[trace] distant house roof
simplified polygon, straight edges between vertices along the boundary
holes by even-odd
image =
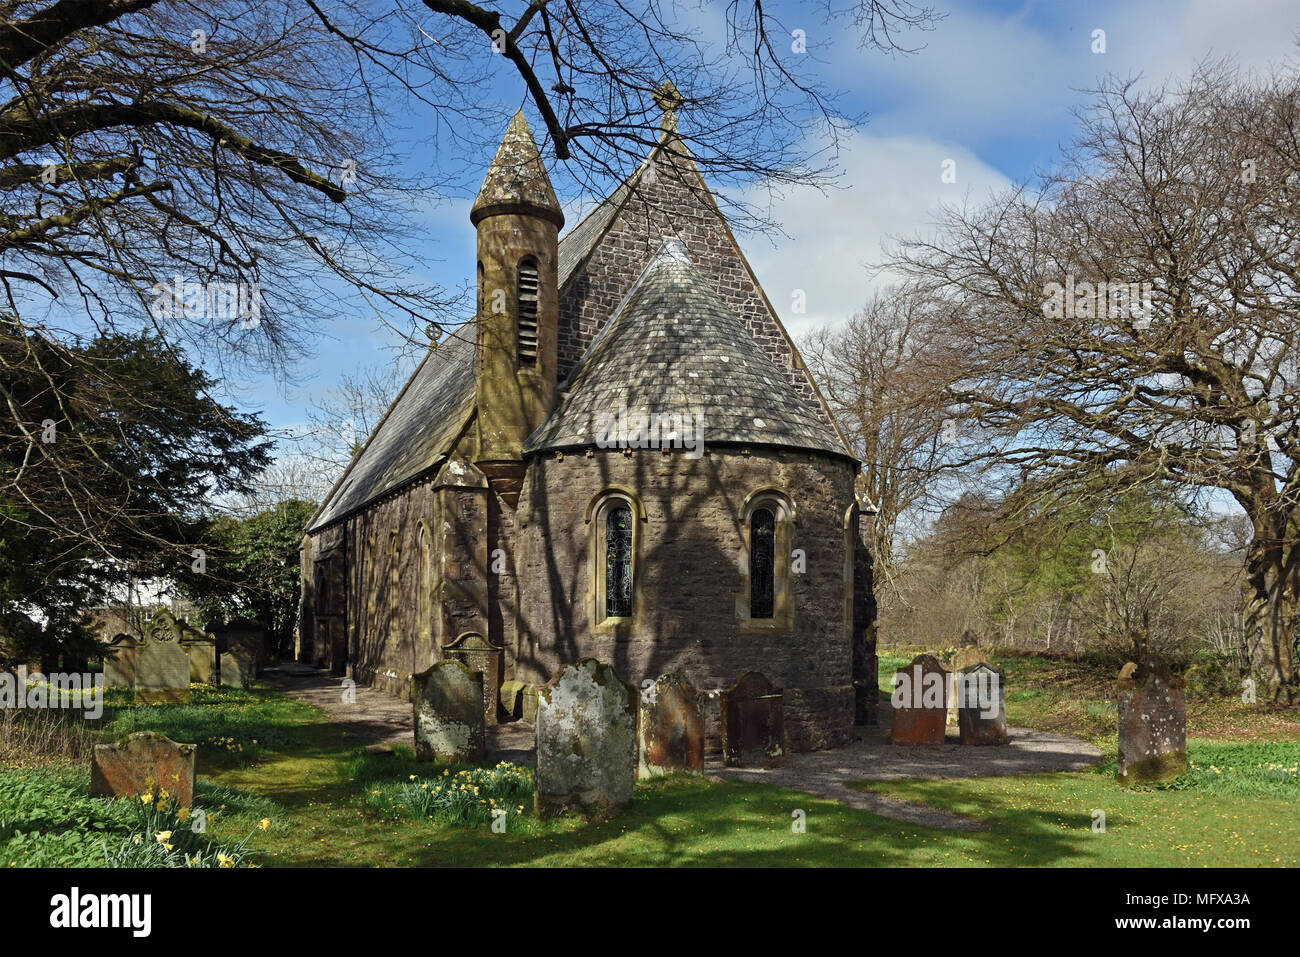
[[[850,458],[837,434],[791,388],[787,379],[694,265],[681,241],[672,237],[664,242],[573,372],[554,413],[526,440],[525,453],[597,445],[611,416],[625,408],[629,414],[703,415],[704,441],[791,447],[819,451]]]

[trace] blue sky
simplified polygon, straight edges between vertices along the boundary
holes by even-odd
[[[771,209],[787,235],[743,233],[738,237],[774,305],[795,337],[817,326],[842,321],[866,298],[873,284],[866,265],[878,259],[884,239],[924,232],[940,202],[978,201],[989,192],[1026,179],[1051,162],[1075,129],[1071,110],[1087,98],[1082,92],[1105,74],[1142,74],[1147,83],[1187,74],[1203,57],[1228,55],[1261,70],[1296,58],[1300,11],[1294,0],[1153,0],[1149,2],[1073,2],[1052,0],[963,2],[938,1],[937,8],[948,15],[933,31],[915,36],[925,47],[909,57],[859,50],[854,35],[833,32],[793,2],[775,5],[784,24],[807,31],[810,50],[827,85],[847,91],[844,111],[869,113],[867,122],[841,145],[839,187],[826,194],[809,189],[788,190]],[[392,361],[393,336],[371,317],[341,316],[318,334],[316,355],[295,365],[287,381],[267,376],[227,377],[226,386],[238,406],[259,410],[276,429],[292,429],[304,422],[312,399],[358,368]],[[462,158],[464,170],[447,197],[422,214],[428,235],[420,250],[423,278],[454,288],[465,286],[474,272],[474,236],[467,214],[492,151]],[[504,74],[497,91],[502,101],[501,131],[524,96],[513,75]],[[555,182],[572,224],[594,197],[574,196],[557,170]],[[400,130],[412,164],[434,162],[429,145]],[[707,31],[720,6],[683,12]],[[956,184],[940,181],[944,160],[955,160]],[[1092,53],[1093,30],[1105,30],[1106,53]],[[807,314],[791,312],[795,289],[806,294]],[[420,129],[420,116],[411,116],[411,127]]]

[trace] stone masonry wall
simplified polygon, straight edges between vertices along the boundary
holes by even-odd
[[[790,747],[800,751],[847,743],[852,734],[854,699],[845,608],[848,592],[844,515],[852,502],[854,473],[848,461],[789,451],[755,449],[749,454],[717,448],[693,461],[679,452],[592,450],[592,454],[549,455],[532,460],[519,505],[519,568],[521,620],[515,675],[536,683],[548,680],[559,666],[589,655],[612,665],[623,679],[639,687],[644,679],[676,671],[704,691],[726,690],[746,670],[759,670],[785,691],[785,715]],[[791,575],[795,623],[789,633],[744,632],[738,619],[736,598],[742,587],[740,513],[749,493],[769,486],[784,490],[798,511],[792,547],[806,552],[806,573]],[[594,603],[591,529],[583,516],[595,495],[612,485],[635,492],[647,512],[636,560],[636,619],[626,635],[601,633],[593,627]],[[712,748],[718,745],[718,697],[707,699],[706,728]]]

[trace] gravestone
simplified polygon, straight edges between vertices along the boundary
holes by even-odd
[[[949,686],[948,674],[937,657],[927,654],[921,654],[905,667],[895,672],[892,708],[891,742],[907,746],[944,744]]]
[[[139,643],[133,636],[120,632],[112,640],[105,655],[103,670],[106,688],[134,688],[135,684],[137,647]]]
[[[612,667],[586,657],[575,664],[563,666],[539,692],[535,728],[536,753],[535,812],[542,815],[582,809],[610,809],[630,804],[637,770],[636,743],[637,691],[619,678]]]
[[[140,704],[170,704],[190,702],[190,657],[168,629],[158,628],[153,630],[150,637],[137,646],[135,658],[135,703]]]
[[[218,651],[224,654],[226,650],[239,649],[249,664],[251,671],[249,675],[250,679],[260,674],[264,670],[267,660],[267,627],[258,619],[238,619],[227,623],[218,631],[214,629],[218,643]]]
[[[205,635],[190,629],[181,643],[189,658],[190,666],[190,682],[213,683],[217,676],[217,660],[215,639],[209,635]]]
[[[676,673],[659,677],[652,686],[642,688],[639,698],[638,747],[638,778],[647,778],[675,772],[698,773],[704,769],[704,723],[701,694],[687,681]]]
[[[135,732],[112,744],[95,744],[92,758],[90,792],[92,796],[118,797],[151,794],[157,798],[163,788],[176,804],[190,807],[194,797],[196,744],[179,744],[158,732]]]
[[[229,645],[227,650],[220,654],[220,683],[226,686],[242,688],[247,688],[253,680],[255,669],[253,659],[244,645]]]
[[[183,626],[169,610],[162,609],[155,612],[145,627],[145,641],[155,637],[160,637],[164,640],[179,641],[183,638]]]
[[[724,763],[729,766],[748,767],[775,767],[784,763],[786,752],[783,715],[783,690],[775,687],[760,672],[748,672],[740,677],[730,690],[723,693],[721,705],[721,730]]]
[[[955,681],[960,741],[962,745],[1005,745],[1008,741],[1005,713],[1005,673],[1002,669],[984,662],[977,662],[962,668],[957,674]]]
[[[418,674],[412,675],[411,699],[413,705],[415,744],[417,759],[454,762],[478,760],[484,753],[483,674],[456,660],[445,660]]]
[[[1168,663],[1148,657],[1139,664],[1130,662],[1125,665],[1118,679],[1118,716],[1119,738],[1117,779],[1123,784],[1139,784],[1176,777],[1187,772],[1186,735],[1186,696],[1184,679],[1172,673]]]
[[[988,662],[988,657],[983,650],[975,646],[968,645],[959,648],[954,652],[948,667],[950,678],[947,719],[947,725],[952,726],[958,725],[958,695],[957,682],[961,671],[969,666]]]
[[[524,687],[521,698],[521,706],[522,710],[521,719],[529,723],[536,723],[540,687],[529,684]]]
[[[502,670],[502,650],[477,632],[465,632],[444,648],[444,657],[461,661],[473,670],[482,672],[484,679],[483,689],[484,695],[483,709],[486,723],[493,726],[498,723],[498,704]]]
[[[500,689],[500,709],[507,717],[517,719],[522,717],[523,693],[526,686],[525,682],[513,679],[502,682]]]

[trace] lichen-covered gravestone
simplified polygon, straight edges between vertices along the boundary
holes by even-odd
[[[178,743],[157,732],[135,732],[113,744],[95,745],[92,758],[90,795],[116,797],[152,794],[156,799],[164,789],[170,798],[179,805],[188,806],[192,804],[195,785],[195,765],[196,745]]]
[[[475,632],[465,632],[447,645],[444,653],[446,658],[460,660],[472,669],[480,672],[484,675],[483,694],[483,710],[486,723],[492,725],[498,724],[498,705],[503,651],[482,635]]]
[[[150,638],[137,645],[135,660],[135,700],[137,704],[169,704],[190,702],[190,657],[173,636],[162,629],[155,629]]]
[[[959,734],[962,745],[1003,745],[1008,743],[1005,713],[1005,671],[983,661],[961,668],[956,677]]]
[[[688,681],[675,673],[663,676],[641,690],[639,697],[638,748],[638,778],[647,778],[675,772],[698,773],[704,769],[704,724],[701,695]]]
[[[220,656],[220,681],[222,685],[233,687],[245,688],[253,681],[254,665],[254,659],[250,656],[245,647],[238,645],[230,645]]]
[[[110,688],[135,688],[137,640],[133,636],[121,633],[113,638],[104,657],[104,669],[105,685]]]
[[[476,760],[484,754],[485,724],[483,706],[483,673],[472,669],[459,660],[445,660],[412,677],[411,699],[413,704],[416,758],[451,762]]]
[[[1118,683],[1118,781],[1123,784],[1140,784],[1179,776],[1187,772],[1186,735],[1186,699],[1184,678],[1173,674],[1167,663],[1150,657],[1139,664],[1128,662],[1120,672]]]
[[[565,666],[539,691],[535,727],[536,752],[535,809],[538,816],[572,810],[603,810],[630,804],[636,775],[636,751],[637,691],[618,677],[612,667],[586,657],[575,664]]]
[[[729,766],[746,767],[775,767],[784,763],[786,755],[783,712],[783,692],[759,672],[749,672],[739,678],[730,690],[723,693],[720,712],[724,763]]]
[[[891,741],[896,745],[944,745],[949,685],[949,676],[939,659],[932,655],[922,654],[895,674],[892,707]]]

